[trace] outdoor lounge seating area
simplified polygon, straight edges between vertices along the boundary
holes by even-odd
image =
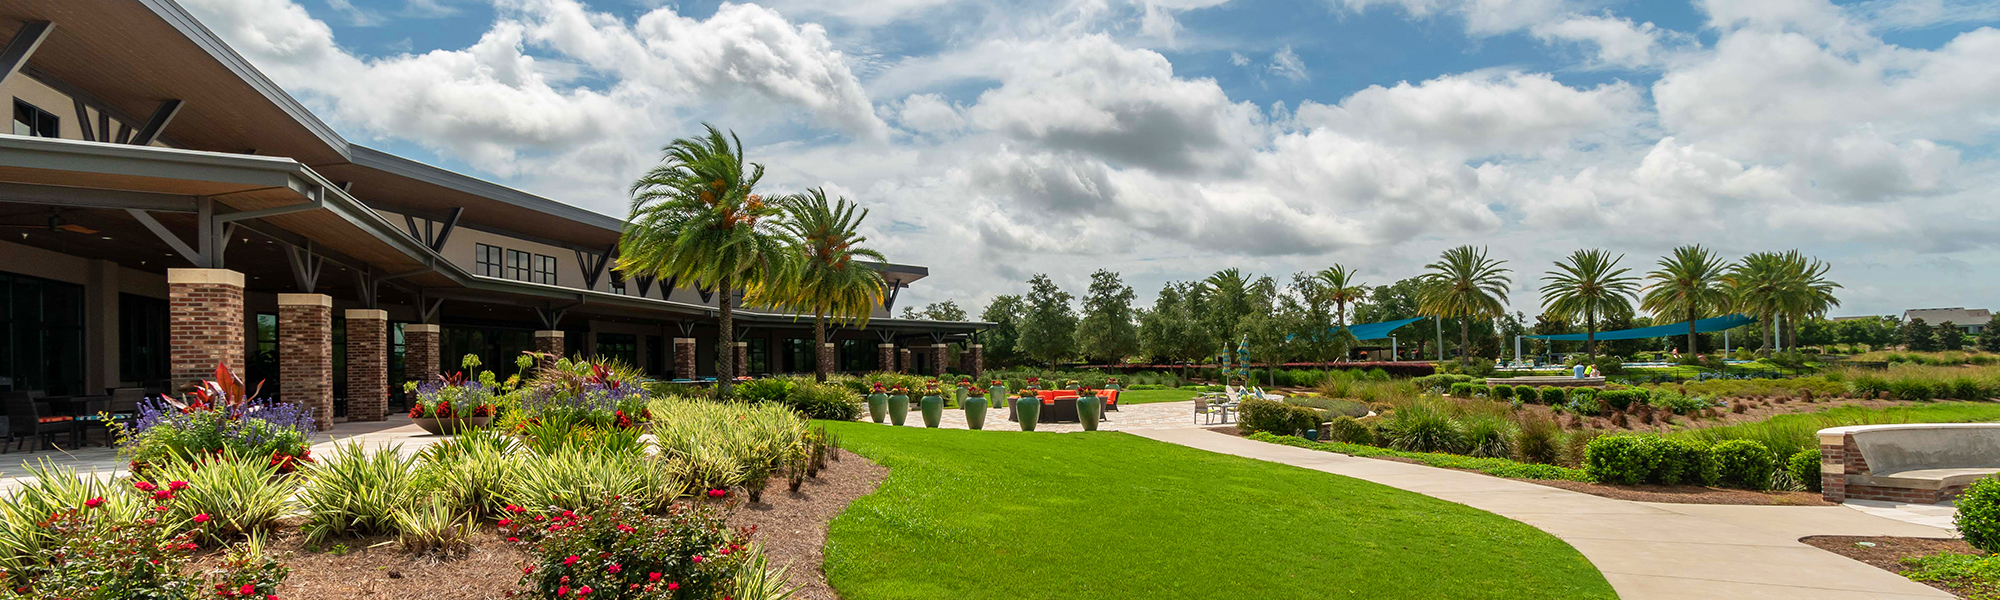
[[[5,433],[4,443],[0,443],[0,454],[21,448],[31,452],[46,448],[79,447],[92,443],[94,437],[99,445],[110,446],[113,442],[110,425],[136,419],[138,403],[146,396],[144,388],[116,388],[103,395],[85,396],[49,396],[40,391],[30,390],[0,392],[0,407],[4,407],[4,415],[0,415],[0,431]]]
[[[1821,457],[1822,497],[1835,503],[1853,499],[1933,504],[1956,499],[1972,482],[2000,472],[2000,423],[1915,423],[1905,424],[1848,426],[1823,429],[1818,432]]]

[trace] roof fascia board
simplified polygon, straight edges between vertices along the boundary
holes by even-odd
[[[350,157],[349,143],[328,125],[320,120],[281,87],[270,80],[173,0],[137,0],[253,88],[311,132],[330,148],[343,157]]]
[[[239,155],[112,143],[11,135],[0,137],[0,165],[25,168],[228,183],[265,187],[288,187],[292,185],[292,173],[303,166],[289,158]]]
[[[622,231],[624,224],[623,220],[480,179],[359,145],[353,145],[350,157],[353,164],[491,199],[615,232]]]

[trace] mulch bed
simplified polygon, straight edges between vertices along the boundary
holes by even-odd
[[[1924,556],[1944,552],[1977,555],[1986,554],[1960,539],[1922,538],[1909,537],[1809,536],[1799,540],[1804,543],[1898,574],[1907,569],[1901,562],[1903,558]],[[1951,581],[1920,582],[1962,597],[1968,597],[1965,587]],[[1859,545],[1865,542],[1873,546]]]
[[[399,549],[391,537],[344,539],[308,549],[296,532],[271,541],[267,546],[269,553],[291,553],[284,561],[292,570],[277,596],[291,600],[340,600],[352,598],[373,598],[389,600],[484,600],[503,597],[517,589],[521,561],[526,555],[487,528],[473,538],[473,548],[462,555],[442,558],[413,556]],[[788,578],[802,589],[793,597],[802,600],[839,600],[827,583],[821,567],[827,524],[854,500],[875,490],[887,475],[887,469],[853,453],[844,452],[816,477],[807,479],[797,493],[789,492],[784,478],[773,478],[759,503],[737,504],[727,519],[732,526],[756,526],[754,538],[774,566],[789,565]]]
[[[801,590],[792,597],[799,600],[838,600],[839,596],[828,585],[821,567],[828,523],[856,499],[873,492],[887,476],[888,469],[850,452],[840,451],[838,460],[829,460],[817,479],[807,479],[798,493],[790,492],[784,479],[773,478],[759,503],[740,505],[729,517],[730,524],[736,526],[756,526],[754,538],[774,566],[789,565],[788,579]]]
[[[1630,501],[1685,504],[1822,506],[1836,505],[1825,501],[1819,493],[1802,491],[1759,491],[1686,485],[1659,485],[1630,486],[1559,480],[1522,480],[1532,483],[1599,496]]]

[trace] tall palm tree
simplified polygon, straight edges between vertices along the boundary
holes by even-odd
[[[1423,276],[1426,284],[1419,294],[1419,314],[1439,318],[1458,318],[1462,319],[1460,359],[1469,357],[1469,326],[1473,317],[1496,318],[1504,312],[1511,270],[1503,266],[1506,261],[1489,259],[1487,249],[1466,245],[1443,251],[1440,260],[1425,266],[1430,272]]]
[[[1762,353],[1768,354],[1773,342],[1772,323],[1786,312],[1788,295],[1799,285],[1795,271],[1784,254],[1772,252],[1761,252],[1747,255],[1731,267],[1722,280],[1734,306],[1756,318],[1761,324]]]
[[[1730,296],[1722,286],[1727,266],[1715,253],[1696,245],[1674,248],[1671,256],[1660,259],[1657,269],[1647,274],[1646,278],[1651,281],[1643,298],[1641,308],[1661,318],[1685,318],[1688,324],[1688,347],[1690,355],[1698,354],[1695,320],[1729,310]]]
[[[797,245],[778,222],[783,212],[753,191],[765,171],[761,165],[744,161],[741,140],[705,124],[707,136],[676,139],[662,149],[662,162],[632,184],[630,214],[620,240],[618,265],[621,272],[712,283],[719,292],[718,394],[724,398],[733,394],[734,354],[734,290],[742,290],[746,303],[761,303],[785,299],[777,293],[799,261]]]
[[[1317,273],[1313,276],[1320,284],[1320,291],[1327,300],[1335,304],[1335,319],[1338,327],[1345,328],[1345,319],[1347,306],[1364,298],[1367,291],[1365,284],[1358,281],[1358,273],[1342,265],[1336,264]]]
[[[1825,277],[1830,268],[1829,264],[1814,258],[1809,258],[1795,249],[1785,253],[1785,263],[1789,272],[1787,279],[1793,283],[1786,291],[1785,308],[1787,347],[1797,348],[1798,323],[1805,319],[1822,317],[1832,308],[1841,305],[1832,291],[1843,287]]]
[[[1637,279],[1626,275],[1630,270],[1616,266],[1624,256],[1613,257],[1602,249],[1577,250],[1569,257],[1556,263],[1557,269],[1547,272],[1543,278],[1546,283],[1541,289],[1545,309],[1558,317],[1568,319],[1581,316],[1586,324],[1586,353],[1595,358],[1597,323],[1600,317],[1611,319],[1630,316],[1632,299],[1638,289]]]
[[[788,286],[793,297],[788,303],[808,309],[813,313],[817,381],[825,381],[832,367],[823,356],[828,319],[865,326],[875,306],[881,302],[885,287],[884,280],[874,268],[855,262],[859,259],[887,260],[879,251],[858,247],[868,239],[857,233],[858,226],[868,213],[843,197],[830,204],[822,189],[810,189],[803,193],[785,197],[781,202],[788,217],[782,226],[800,244],[803,261],[796,272],[796,280]]]

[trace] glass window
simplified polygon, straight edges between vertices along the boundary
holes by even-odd
[[[534,278],[530,281],[550,285],[558,285],[556,270],[557,261],[555,257],[546,255],[534,255]]]
[[[597,336],[596,354],[600,357],[616,360],[628,366],[637,365],[638,340],[636,334],[600,333]]]
[[[476,267],[476,274],[484,276],[497,277],[503,277],[502,260],[502,249],[496,246],[484,244],[477,244],[475,249]]]
[[[530,254],[524,251],[514,250],[507,250],[506,278],[521,281],[529,281],[530,265]]]
[[[757,374],[768,374],[772,372],[769,359],[768,340],[764,338],[753,338],[746,341],[746,373]]]
[[[256,313],[254,317],[254,341],[251,354],[246,361],[247,372],[244,376],[246,391],[263,387],[257,392],[260,397],[276,397],[280,388],[280,374],[278,352],[278,315],[271,313]]]
[[[86,388],[84,381],[85,350],[84,346],[83,287],[73,284],[0,272],[0,389],[19,390],[42,390],[53,397],[103,392]]]
[[[13,109],[13,133],[17,135],[46,137],[51,138],[59,137],[59,118],[52,114],[24,101],[15,98]]]
[[[144,386],[169,379],[167,355],[169,345],[168,328],[168,304],[165,300],[129,294],[120,294],[119,320],[120,362],[119,379]]]
[[[815,355],[812,348],[812,339],[787,339],[783,341],[786,363],[784,367],[786,372],[801,373],[813,372],[816,368]]]
[[[846,372],[869,372],[878,370],[879,354],[878,342],[871,340],[843,340],[837,343],[839,369]]]

